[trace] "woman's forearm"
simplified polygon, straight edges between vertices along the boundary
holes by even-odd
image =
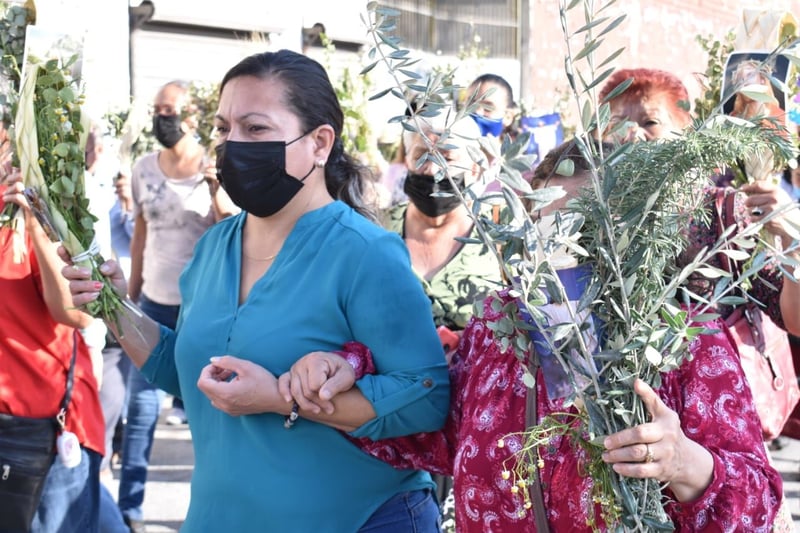
[[[30,237],[39,266],[44,300],[50,314],[55,321],[75,328],[85,328],[91,323],[92,317],[76,308],[72,305],[72,296],[69,290],[68,283],[60,273],[65,264],[58,255],[56,243],[51,242],[32,214],[26,214],[26,230]]]
[[[800,300],[800,282],[793,281],[789,278],[784,276],[780,299],[781,316],[785,327],[788,332],[796,336],[800,336],[800,305],[797,304]],[[796,252],[791,255],[796,259],[800,259],[800,253]],[[800,275],[800,271],[794,275]]]
[[[322,411],[317,414],[310,411],[299,410],[300,417],[327,425],[346,432],[350,432],[372,420],[377,416],[372,405],[356,386],[347,391],[336,395],[332,400],[334,407],[334,412],[330,415]],[[286,415],[291,409],[291,404],[287,404],[281,412]]]
[[[145,364],[151,353],[160,340],[160,329],[158,323],[151,319],[135,306],[130,300],[126,300],[126,305],[116,315],[117,321],[106,319],[106,323],[136,367],[140,368]]]

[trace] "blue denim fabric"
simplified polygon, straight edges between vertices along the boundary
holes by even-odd
[[[414,491],[400,493],[391,498],[375,511],[366,523],[359,529],[357,533],[441,533],[441,517],[438,505],[431,489],[423,489]]]
[[[121,512],[108,489],[101,482],[100,487],[100,493],[98,529],[99,533],[130,533],[130,529],[124,522]]]
[[[98,453],[81,448],[82,456],[80,464],[73,468],[68,468],[61,462],[60,457],[56,456],[46,478],[40,503],[32,524],[32,533],[98,533],[98,524],[100,497],[99,467],[102,457]]]
[[[128,391],[127,416],[123,438],[118,504],[123,515],[133,520],[143,520],[142,508],[147,472],[154,434],[165,393],[147,382],[137,368],[131,368],[128,378]],[[152,319],[170,328],[174,328],[177,321],[179,306],[168,306],[159,304],[142,295],[139,302],[141,310]]]
[[[160,324],[172,329],[176,327],[180,306],[174,305],[162,305],[151,300],[142,294],[139,301],[139,306],[146,315]]]

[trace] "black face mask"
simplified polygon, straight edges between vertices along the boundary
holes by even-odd
[[[299,179],[287,174],[285,168],[286,147],[307,134],[303,135],[287,143],[282,141],[248,142],[226,141],[216,147],[216,158],[217,173],[220,183],[234,203],[243,210],[258,217],[268,217],[280,211],[301,189],[304,181],[314,169],[314,165],[303,178]]]
[[[181,119],[179,115],[157,115],[153,116],[153,132],[158,142],[167,149],[171,148],[177,144],[183,137],[185,133],[181,128]]]
[[[409,172],[404,182],[404,191],[415,206],[426,216],[435,217],[449,213],[461,204],[460,198],[456,196],[453,187],[447,178],[443,178],[437,184],[432,176]],[[464,189],[464,176],[461,174],[452,178],[460,191]],[[430,196],[436,192],[451,193],[451,196]]]

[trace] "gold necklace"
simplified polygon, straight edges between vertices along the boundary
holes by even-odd
[[[265,262],[273,260],[277,255],[277,253],[272,255],[265,258],[257,258],[250,256],[243,251],[245,250],[242,250],[242,254],[244,257],[253,261]]]

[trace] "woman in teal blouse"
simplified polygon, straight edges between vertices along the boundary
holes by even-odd
[[[179,281],[183,303],[176,332],[130,313],[121,314],[122,345],[146,377],[160,387],[183,398],[193,438],[195,460],[190,507],[182,531],[187,533],[217,531],[246,532],[323,532],[438,531],[438,514],[429,474],[413,470],[397,470],[361,452],[336,430],[346,430],[353,436],[377,439],[435,430],[443,425],[448,409],[449,386],[444,355],[430,316],[430,304],[412,271],[403,240],[372,222],[360,201],[360,175],[341,145],[342,113],[323,67],[305,56],[284,50],[253,55],[232,68],[222,80],[216,126],[220,134],[217,163],[221,185],[243,212],[210,228],[199,242]],[[300,357],[316,351],[329,352],[354,339],[373,348],[377,375],[361,378],[353,388],[334,397],[332,412],[305,410],[279,392],[278,380]],[[97,297],[97,287],[83,270],[66,268],[76,306]],[[126,282],[117,266],[107,263],[109,281],[123,294]]]

